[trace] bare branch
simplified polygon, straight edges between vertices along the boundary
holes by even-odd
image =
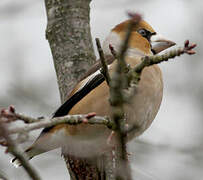
[[[60,124],[66,123],[70,125],[75,125],[83,123],[92,124],[106,125],[109,127],[114,127],[112,123],[109,119],[102,117],[98,116],[92,117],[87,121],[86,119],[86,115],[66,115],[68,116],[53,118],[54,119],[46,118],[48,119],[43,119],[42,121],[30,124],[23,127],[13,128],[14,129],[9,129],[8,133],[10,134],[14,134],[22,132],[27,132],[38,129],[47,127],[54,126]]]
[[[105,59],[103,50],[102,50],[99,38],[96,38],[96,41],[97,49],[99,53],[101,61],[102,67],[101,72],[104,76],[106,80],[107,84],[109,84],[111,79],[110,78],[109,72],[108,71],[108,67]]]
[[[174,59],[177,55],[178,56],[185,54],[191,55],[195,54],[195,51],[193,50],[196,46],[196,44],[191,44],[190,46],[189,40],[186,40],[184,44],[184,47],[172,50],[162,55],[148,56],[143,57],[141,63],[140,63],[133,69],[129,69],[129,72],[127,73],[128,81],[128,93],[126,96],[126,98],[128,102],[135,93],[137,87],[140,80],[141,75],[142,71],[145,67],[151,66],[155,64],[158,64],[162,62],[167,61],[170,59]],[[126,129],[126,133],[129,133],[133,131],[135,131],[140,128],[136,126],[133,126]]]
[[[183,48],[179,48],[179,49],[172,50],[162,55],[148,56],[147,56],[143,58],[141,63],[137,65],[134,69],[135,72],[140,73],[145,68],[143,67],[150,66],[156,64],[158,64],[162,62],[167,61],[170,59],[174,59],[177,55],[178,56],[185,54],[191,55],[195,54],[195,51],[193,50],[196,46],[196,44],[189,44],[189,40],[186,40]]]
[[[115,128],[115,126],[111,120],[106,117],[104,117],[96,116],[96,113],[89,113],[85,115],[69,115],[62,117],[49,118],[45,118],[40,120],[37,118],[35,120],[35,118],[20,114],[14,112],[10,112],[10,107],[7,109],[2,110],[0,116],[4,123],[8,123],[13,121],[13,119],[17,120],[21,120],[27,123],[30,122],[30,124],[20,127],[10,128],[7,133],[8,134],[17,134],[27,133],[33,130],[53,126],[60,124],[66,123],[71,125],[75,125],[83,123],[92,124],[105,125],[111,129]],[[0,144],[5,145],[5,143],[4,141],[0,141]]]
[[[133,13],[129,14],[131,18],[124,42],[122,45],[117,59],[118,61],[117,65],[116,70],[113,75],[112,80],[110,84],[110,100],[112,107],[112,116],[114,121],[115,121],[116,126],[117,148],[115,152],[116,154],[116,179],[120,180],[124,180],[124,179],[128,180],[132,179],[131,174],[131,172],[127,157],[127,151],[126,147],[127,135],[126,131],[124,131],[125,127],[124,106],[125,100],[123,91],[123,87],[125,87],[127,82],[127,76],[125,75],[125,71],[127,67],[126,63],[125,62],[125,55],[128,48],[128,44],[133,29],[141,19],[141,17],[138,13],[132,14]],[[115,56],[115,52],[113,51],[113,47],[110,46],[111,51]],[[125,175],[121,173],[121,168],[125,173]]]
[[[25,158],[23,154],[16,145],[14,141],[13,141],[9,135],[7,130],[5,126],[5,123],[2,123],[0,120],[0,124],[1,136],[6,140],[7,144],[8,147],[6,152],[8,152],[12,154],[13,156],[17,157],[17,158],[21,163],[24,168],[30,177],[31,179],[36,180],[41,180],[41,179],[38,174],[35,170],[30,164],[28,160]]]
[[[128,44],[132,33],[134,27],[139,23],[142,18],[140,14],[136,13],[128,13],[128,15],[131,19],[129,24],[127,30],[124,41],[123,42],[121,48],[119,52],[119,56],[118,59],[124,60],[126,52],[128,48]],[[126,61],[122,61],[123,63]]]
[[[189,44],[189,40],[186,40],[184,44],[184,47],[172,50],[163,54],[164,55],[147,56],[143,57],[141,63],[138,64],[134,69],[130,69],[127,75],[128,77],[128,85],[136,87],[140,79],[142,70],[146,67],[151,66],[155,64],[158,64],[162,62],[167,61],[170,59],[174,59],[177,55],[178,56],[185,54],[191,55],[195,54],[195,51],[193,50],[196,46],[196,44]],[[130,94],[133,94],[133,90],[132,93]]]
[[[4,172],[0,171],[0,180],[8,180],[8,178],[6,174]]]
[[[21,120],[25,123],[31,123],[38,122],[42,119],[40,118],[36,118],[38,119],[34,118],[25,116],[22,114],[16,113],[15,107],[12,105],[10,105],[6,110],[6,108],[1,110],[0,116],[2,117],[2,121],[4,121],[6,123],[13,122],[11,121]]]
[[[111,44],[109,44],[109,48],[111,52],[115,59],[117,59],[118,58],[117,53],[114,48]]]

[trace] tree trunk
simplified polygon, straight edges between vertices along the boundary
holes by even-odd
[[[45,0],[45,3],[48,21],[46,33],[46,38],[48,39],[52,53],[57,76],[58,84],[62,103],[66,100],[69,93],[78,80],[88,69],[96,60],[94,54],[90,30],[89,19],[89,12],[90,10],[89,5],[91,0]],[[97,167],[97,157],[88,158],[84,159],[72,156],[73,155],[65,154],[63,149],[62,150],[66,164],[70,174],[72,180],[79,180],[92,179],[96,180],[103,179],[104,173],[100,170]]]
[[[53,57],[58,83],[62,104],[67,98],[67,96],[70,91],[84,72],[86,72],[89,68],[96,60],[94,53],[90,30],[89,19],[89,12],[90,10],[89,5],[91,0],[45,0],[47,16],[48,24],[47,22],[46,37],[49,42]]]

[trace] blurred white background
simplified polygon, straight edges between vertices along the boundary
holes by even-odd
[[[203,54],[201,50],[203,47],[202,37],[203,29],[202,15],[203,3],[201,0],[152,0],[154,1],[147,0],[143,1],[139,0],[117,0],[105,1],[93,0],[91,4],[91,24],[93,39],[98,36],[102,41],[113,26],[126,19],[126,11],[131,10],[141,12],[146,20],[151,24],[156,31],[176,42],[181,47],[186,39],[198,44],[196,56],[183,56],[161,64],[165,84],[163,101],[160,111],[152,125],[138,140],[129,144],[130,159],[132,162],[132,167],[134,174],[136,180],[184,180],[198,180],[203,179],[203,156],[202,152],[203,148],[203,79],[202,71],[203,63],[201,58]],[[23,0],[19,1],[7,0],[1,0],[0,5],[0,104],[0,108],[5,107],[11,104],[15,105],[17,111],[35,116],[50,116],[60,104],[58,88],[50,50],[48,42],[45,38],[46,20],[46,16],[44,2],[39,0]],[[36,157],[31,162],[41,175],[43,179],[56,180],[66,180],[68,175],[63,159],[60,155],[60,150],[56,150]],[[11,180],[25,180],[29,179],[22,168],[16,169],[9,164],[11,156],[4,154],[4,148],[0,147],[0,171],[5,172]],[[36,131],[30,139],[29,143],[22,146],[24,148],[33,141],[40,131]]]

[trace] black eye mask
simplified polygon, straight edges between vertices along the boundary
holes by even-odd
[[[139,29],[137,32],[142,36],[148,40],[150,43],[150,40],[151,36],[156,34],[154,31],[153,33],[145,29]]]

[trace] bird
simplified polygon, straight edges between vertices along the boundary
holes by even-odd
[[[83,124],[75,125],[61,124],[43,129],[36,141],[25,151],[26,156],[31,159],[37,155],[60,147],[65,147],[69,153],[75,153],[80,156],[95,155],[99,153],[106,145],[106,139],[108,138],[112,131],[103,125],[93,125],[82,123]],[[109,87],[104,77],[100,71],[101,65],[100,61],[96,61],[98,62],[82,77],[77,85],[73,89],[67,98],[67,101],[58,108],[53,115],[53,118],[68,115],[83,114],[87,114],[94,111],[98,116],[106,116],[111,117],[112,114],[111,109],[112,108],[109,102]],[[132,97],[130,103],[124,105],[126,124],[139,126],[139,130],[129,135],[128,141],[142,134],[151,124],[159,110],[163,94],[163,84],[162,73],[158,65],[152,65],[152,66],[144,68],[136,92]],[[163,37],[158,33],[144,20],[140,20],[138,24],[134,26],[131,34],[125,58],[126,63],[133,68],[139,63],[143,57],[155,55],[170,47],[174,46],[176,43]],[[113,47],[116,52],[119,52],[126,35],[126,33],[130,20],[128,19],[116,25],[110,32],[103,43],[103,49],[106,59],[110,76],[114,73],[117,63],[117,62],[110,52],[109,45]],[[16,157],[11,162],[18,166],[20,163]]]

